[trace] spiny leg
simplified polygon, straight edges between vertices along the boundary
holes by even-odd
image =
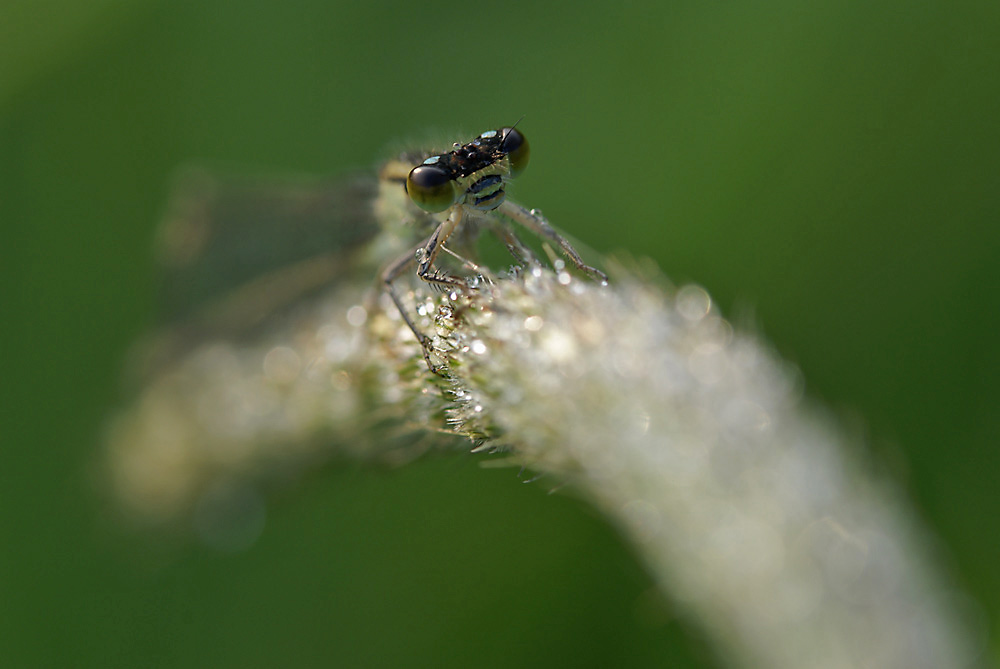
[[[580,256],[568,241],[553,228],[544,217],[513,202],[507,200],[497,209],[500,213],[515,221],[541,237],[557,244],[563,253],[569,258],[576,268],[602,283],[607,283],[607,276],[599,270],[585,264]]]
[[[495,218],[490,218],[491,230],[506,246],[508,250],[519,266],[523,268],[531,264],[539,264],[530,248],[524,245],[506,222]]]
[[[478,221],[487,225],[491,233],[503,243],[515,261],[516,267],[521,268],[538,263],[531,250],[515,235],[508,222],[499,217],[491,216],[484,216]],[[481,265],[449,248],[445,245],[441,245],[440,250],[458,260],[466,269],[470,270],[489,283],[495,283],[495,279],[490,269]],[[470,285],[468,280],[464,280],[464,284],[468,287]]]
[[[417,245],[395,260],[382,271],[381,278],[386,290],[406,324],[416,337],[422,348],[424,357],[429,369],[436,374],[442,375],[442,367],[431,362],[432,339],[418,328],[408,312],[394,282],[415,262],[417,265],[417,274],[419,278],[439,288],[454,287],[465,287],[465,282],[457,278],[435,273],[433,262],[445,242],[460,220],[462,215],[459,207],[448,218],[438,226],[428,240]]]
[[[408,310],[399,294],[394,282],[409,269],[415,261],[416,253],[423,248],[423,242],[397,259],[383,270],[381,277],[384,289],[389,295],[401,316],[420,344],[424,358],[429,370],[433,373],[444,376],[442,367],[433,363],[430,356],[433,347],[432,339],[418,328],[409,314]]]
[[[439,225],[428,239],[414,252],[417,264],[417,276],[421,279],[442,290],[446,290],[450,287],[465,287],[466,283],[462,279],[438,273],[434,265],[437,256],[452,233],[461,221],[463,216],[462,206],[455,206],[448,218]]]
[[[469,259],[457,253],[443,244],[440,250],[456,259],[462,264],[464,268],[472,271],[476,273],[481,273],[485,271],[481,266]]]
[[[408,326],[424,349],[426,359],[427,350],[430,345],[430,338],[420,331],[409,315],[405,306],[395,286],[395,282],[415,261],[415,257],[418,251],[423,248],[423,242],[400,256],[384,269],[381,274],[384,289],[389,295],[407,326]]]

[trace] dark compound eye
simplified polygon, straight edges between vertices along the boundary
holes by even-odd
[[[499,131],[503,138],[501,148],[507,154],[510,165],[510,176],[515,177],[525,170],[529,160],[530,152],[529,144],[523,134],[515,128],[503,128]]]
[[[432,213],[442,212],[452,206],[456,200],[456,191],[450,174],[443,168],[437,165],[425,163],[417,166],[409,173],[406,184],[406,189],[412,201],[425,210]]]

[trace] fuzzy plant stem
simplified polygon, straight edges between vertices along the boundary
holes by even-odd
[[[531,264],[516,276],[485,279],[466,290],[440,296],[416,284],[410,294],[418,325],[434,335],[433,362],[446,366],[445,376],[430,374],[415,339],[391,306],[364,298],[370,284],[341,286],[254,345],[221,341],[204,345],[147,384],[134,405],[120,414],[109,437],[109,469],[119,497],[134,515],[162,520],[192,515],[197,525],[220,495],[277,469],[292,469],[334,454],[371,458],[403,454],[415,431],[424,431],[437,444],[497,452],[597,507],[618,527],[671,602],[704,630],[723,660],[732,666],[782,668],[915,667],[969,667],[975,652],[954,611],[961,598],[935,569],[928,539],[897,492],[862,463],[859,444],[851,444],[828,417],[803,398],[798,375],[755,335],[737,332],[718,315],[706,291],[692,285],[675,290],[655,274],[617,271],[607,286]],[[442,427],[467,436],[472,442],[438,434]]]

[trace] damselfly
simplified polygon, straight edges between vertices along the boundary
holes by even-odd
[[[485,132],[467,144],[454,144],[450,151],[407,152],[383,164],[377,179],[361,176],[334,182],[280,182],[257,179],[220,179],[202,172],[189,176],[178,192],[162,232],[163,289],[165,313],[171,325],[157,347],[161,360],[211,335],[235,338],[246,334],[284,308],[361,266],[376,267],[380,283],[421,345],[429,368],[439,374],[443,370],[430,359],[431,337],[418,327],[396,284],[410,270],[426,283],[444,290],[466,290],[469,277],[443,269],[439,261],[442,251],[462,260],[465,270],[476,268],[474,243],[481,229],[492,231],[521,266],[532,259],[530,250],[516,238],[513,222],[557,246],[574,267],[600,282],[607,281],[604,273],[585,264],[573,246],[536,210],[526,208],[506,198],[506,182],[524,171],[531,153],[525,135],[512,126]]]

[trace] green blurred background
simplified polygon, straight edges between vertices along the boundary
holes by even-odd
[[[271,501],[262,537],[236,556],[126,533],[109,520],[95,475],[101,426],[121,397],[118,382],[124,351],[153,315],[151,241],[172,170],[195,159],[265,166],[281,171],[330,173],[372,165],[388,143],[439,128],[474,133],[518,120],[533,146],[533,163],[513,192],[595,249],[653,257],[674,280],[701,282],[736,321],[759,328],[803,370],[809,392],[834,408],[870,445],[878,469],[901,482],[940,543],[940,559],[977,602],[969,608],[993,659],[1000,614],[1000,447],[998,311],[1000,232],[1000,3],[911,0],[800,2],[497,3],[471,9],[459,3],[221,2],[9,0],[0,6],[0,220],[2,224],[2,463],[0,471],[0,660],[3,666],[714,666],[710,648],[650,593],[650,582],[607,525],[570,496],[547,495],[547,484],[521,485],[512,470],[481,470],[475,457],[433,458],[393,471],[352,468],[322,471]]]

